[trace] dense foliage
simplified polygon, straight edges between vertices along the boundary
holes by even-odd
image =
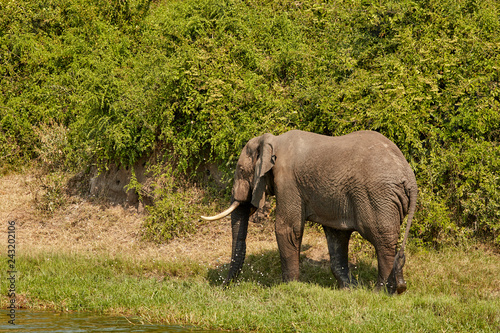
[[[438,240],[449,234],[467,237],[472,234],[493,237],[500,243],[500,78],[500,3],[492,0],[319,1],[192,0],[184,1],[119,0],[46,0],[42,1],[0,0],[0,163],[12,165],[38,157],[52,159],[55,166],[76,167],[113,161],[128,165],[160,148],[175,157],[181,171],[192,169],[205,161],[214,161],[229,173],[242,146],[249,138],[267,131],[277,134],[295,128],[331,135],[339,135],[362,129],[372,129],[385,134],[399,146],[416,172],[420,188],[419,209],[413,233],[425,242]],[[42,153],[46,144],[52,144],[50,154]]]

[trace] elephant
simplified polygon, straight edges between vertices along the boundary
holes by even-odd
[[[229,273],[224,283],[228,284],[235,280],[242,269],[246,252],[246,240],[249,217],[264,204],[266,195],[274,195],[276,199],[275,231],[281,262],[283,282],[299,280],[299,258],[305,220],[322,225],[327,240],[331,270],[340,288],[346,288],[356,285],[358,281],[349,273],[348,258],[348,247],[351,234],[356,231],[374,246],[378,263],[378,277],[376,289],[399,294],[407,289],[402,270],[405,263],[404,249],[416,207],[418,189],[414,172],[398,147],[386,137],[376,131],[359,131],[341,136],[329,136],[298,130],[292,130],[277,136],[267,133],[249,140],[241,152],[236,167],[230,207],[221,213],[211,217],[201,216],[206,220],[217,220],[231,214],[232,238],[232,252]],[[405,216],[408,216],[405,235],[398,253],[397,246],[401,225]]]

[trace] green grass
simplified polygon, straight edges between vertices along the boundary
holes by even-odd
[[[369,285],[374,270],[373,263],[368,260],[358,266],[360,280],[365,281],[364,286],[351,290],[337,290],[326,265],[303,261],[302,274],[304,282],[285,284],[279,282],[280,272],[276,253],[265,253],[261,256],[249,257],[240,282],[226,289],[221,287],[219,277],[225,274],[227,266],[216,268],[206,267],[194,262],[182,261],[171,262],[145,261],[89,255],[63,255],[53,254],[19,255],[16,262],[18,271],[17,290],[29,308],[46,308],[61,311],[93,311],[99,313],[141,316],[145,321],[192,325],[204,328],[267,332],[325,332],[340,331],[357,332],[361,331],[378,332],[490,332],[500,330],[500,256],[482,246],[460,249],[447,248],[441,251],[420,251],[409,255],[405,272],[409,287],[408,292],[398,297],[374,292]],[[4,296],[1,303],[5,308],[7,300]],[[7,271],[6,264],[2,262],[2,271]]]

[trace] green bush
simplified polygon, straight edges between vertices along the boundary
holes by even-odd
[[[37,128],[60,125],[68,129],[64,167],[79,168],[91,164],[105,165],[111,161],[129,165],[158,149],[177,161],[178,174],[192,173],[201,163],[212,162],[219,164],[229,179],[242,146],[251,137],[267,132],[278,134],[296,128],[331,135],[340,135],[362,129],[376,130],[386,135],[400,147],[416,172],[422,195],[412,234],[430,245],[445,236],[463,233],[492,237],[500,244],[500,182],[498,174],[500,157],[500,107],[499,58],[500,4],[496,1],[451,0],[403,1],[276,1],[196,0],[180,1],[120,0],[101,1],[91,0],[12,1],[0,2],[0,128],[0,162],[13,165],[41,156],[38,148],[45,138]]]
[[[199,220],[200,211],[204,209],[209,205],[206,199],[207,196],[205,191],[196,185],[181,181],[180,179],[174,177],[174,172],[171,166],[162,163],[158,163],[150,167],[149,171],[154,179],[150,184],[138,184],[134,176],[129,188],[134,187],[141,197],[147,197],[150,204],[145,206],[148,213],[145,221],[143,233],[146,238],[158,242],[162,242],[170,240],[176,237],[183,236],[195,232],[200,227]]]

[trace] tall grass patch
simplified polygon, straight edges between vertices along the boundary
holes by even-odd
[[[450,248],[443,251],[413,252],[408,259],[412,264],[405,267],[409,288],[407,293],[397,297],[375,292],[371,288],[361,287],[349,290],[340,290],[322,283],[322,278],[314,278],[307,282],[259,284],[254,281],[243,281],[225,289],[218,283],[211,283],[208,269],[193,262],[179,261],[139,261],[126,257],[119,258],[93,254],[65,255],[42,253],[19,256],[17,267],[19,274],[17,282],[18,293],[27,299],[26,306],[34,308],[45,308],[66,311],[94,311],[106,314],[122,314],[128,316],[140,316],[152,322],[193,325],[203,328],[265,332],[288,331],[313,331],[318,332],[371,330],[375,332],[404,331],[490,332],[500,329],[498,286],[499,266],[498,255],[486,248],[455,249]],[[266,270],[268,263],[254,262],[254,269]],[[318,266],[308,266],[304,270],[317,270]],[[8,300],[2,296],[2,305],[6,305]]]

